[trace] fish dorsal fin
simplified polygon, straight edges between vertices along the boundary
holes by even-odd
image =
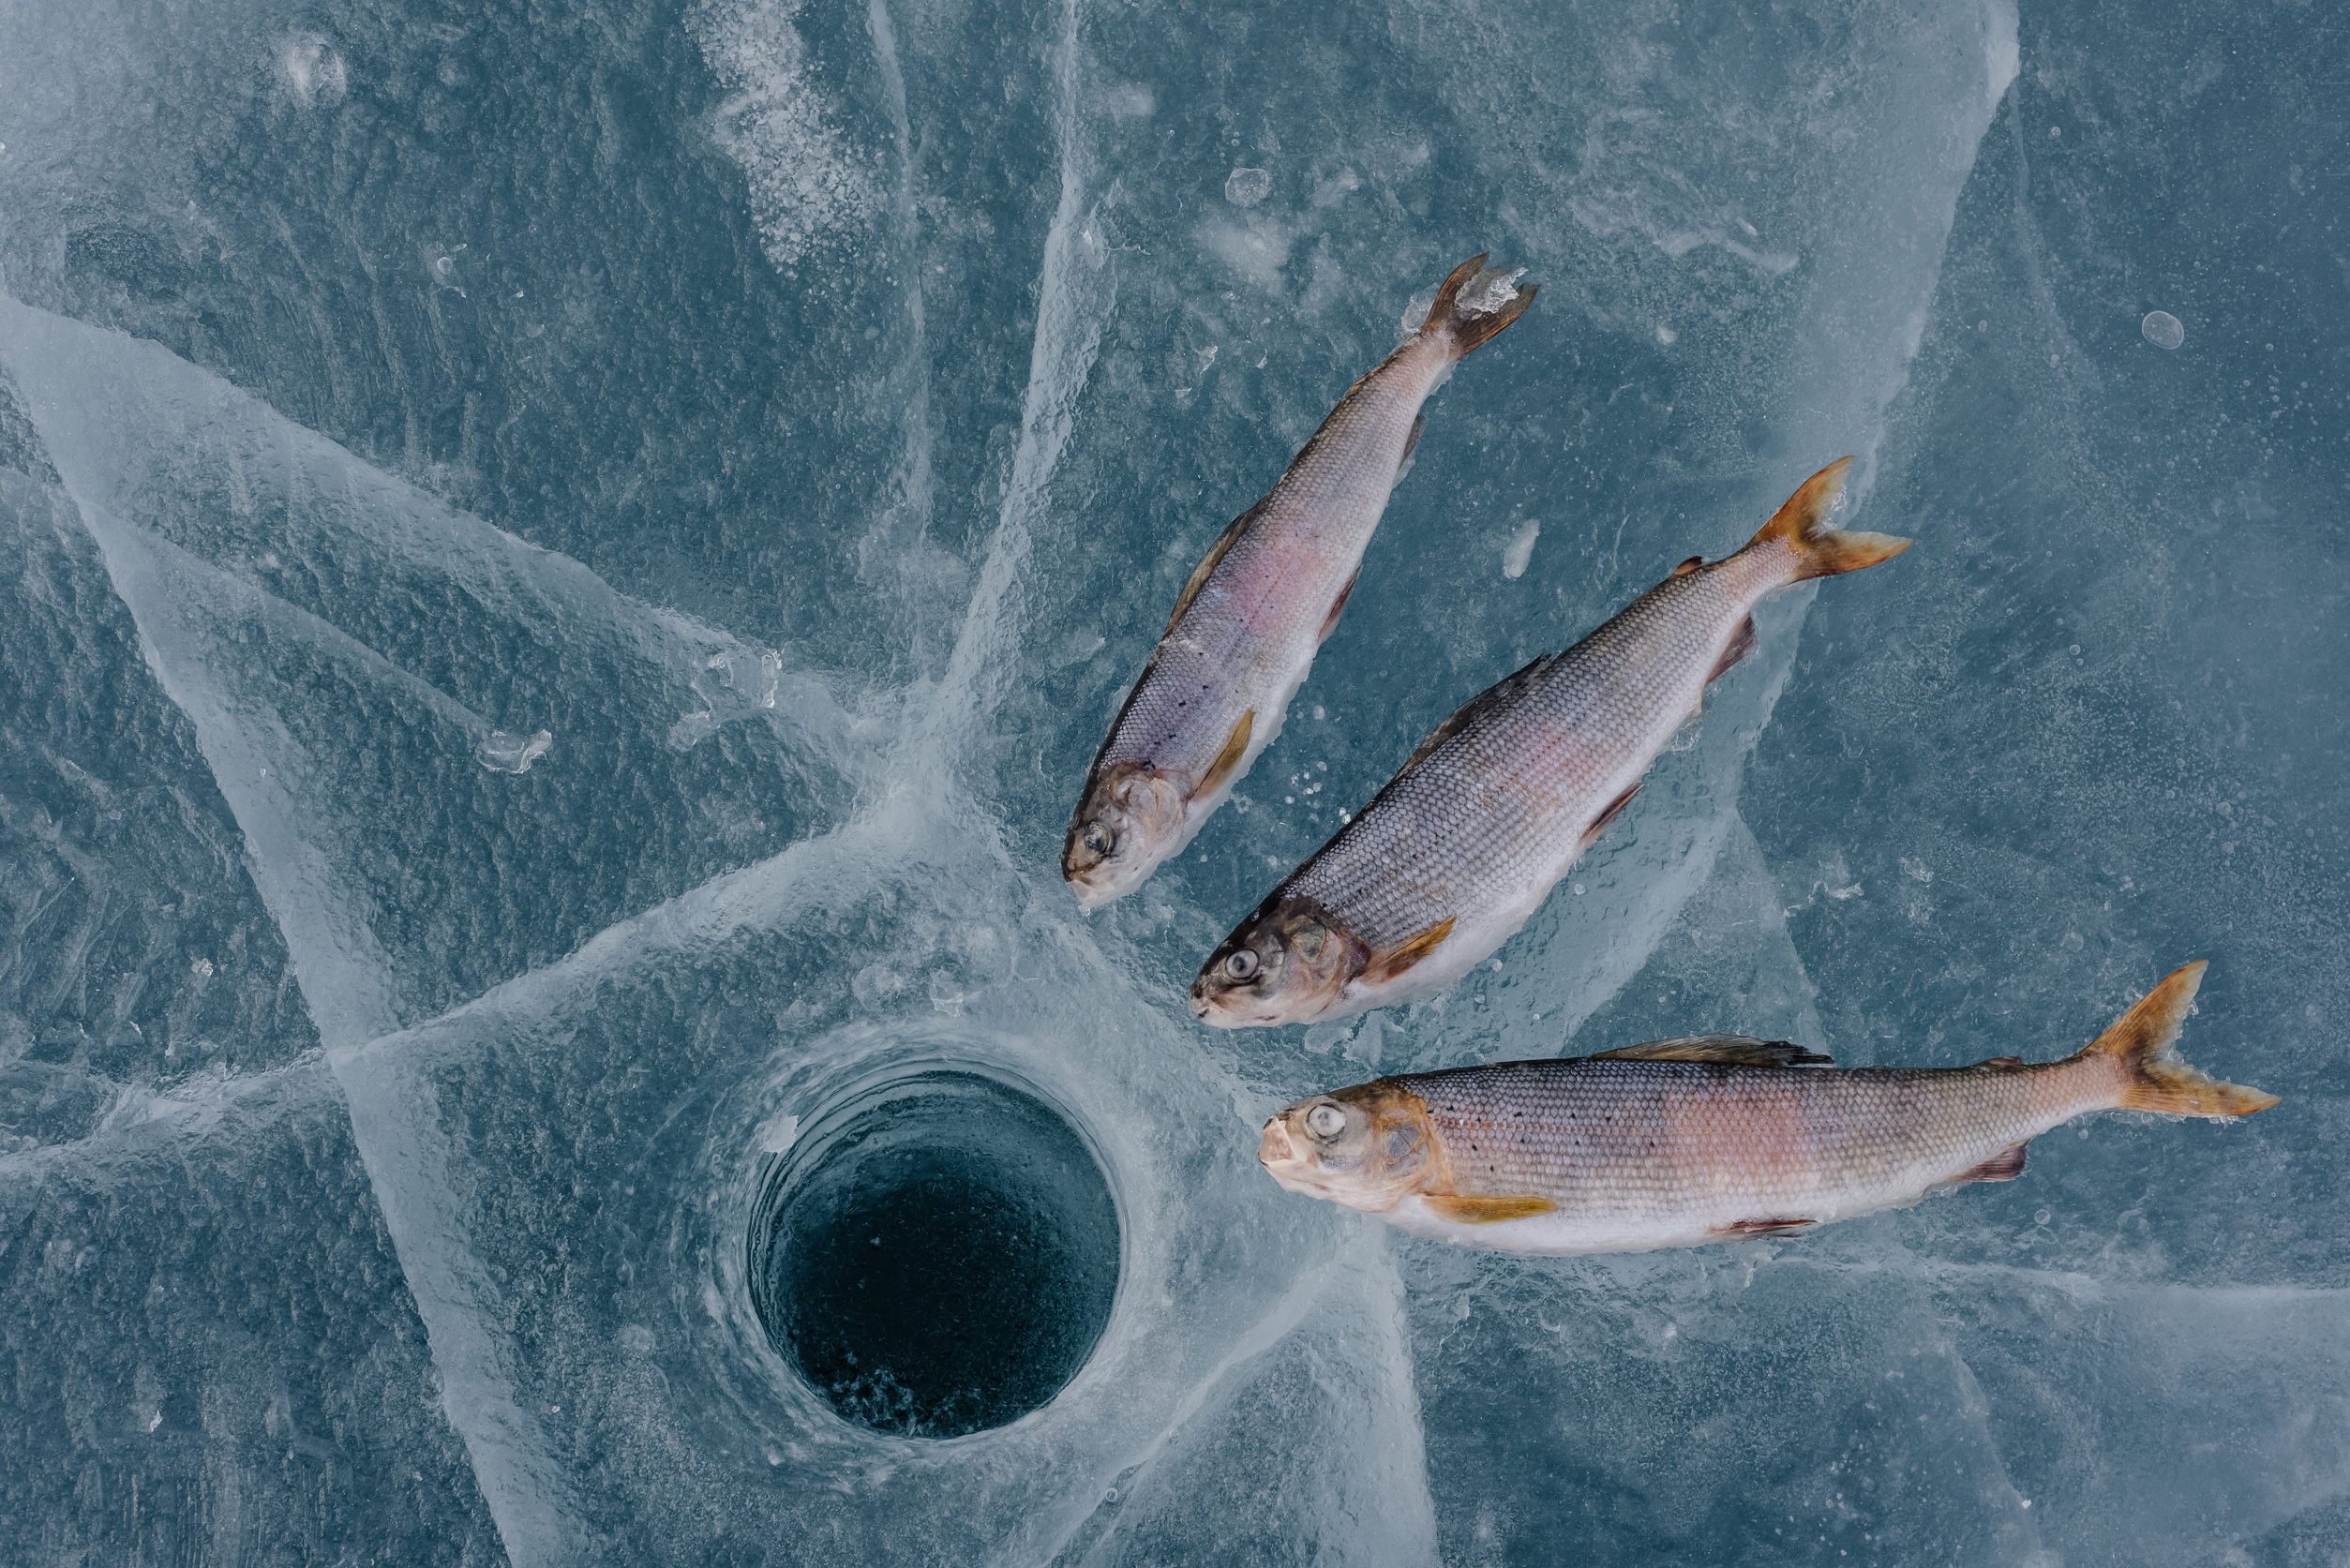
[[[1528,1217],[1556,1211],[1558,1205],[1550,1200],[1534,1194],[1489,1197],[1422,1196],[1423,1206],[1440,1218],[1457,1223],[1481,1225]]]
[[[1382,983],[1399,977],[1413,967],[1443,943],[1456,924],[1457,916],[1428,927],[1390,950],[1372,955],[1361,977],[1370,983]]]
[[[1671,577],[1679,577],[1692,574],[1706,564],[1706,559],[1701,555],[1695,555],[1684,560],[1675,566],[1668,575]]]
[[[1202,798],[1212,794],[1229,780],[1246,754],[1252,732],[1254,709],[1244,712],[1232,730],[1222,750],[1202,778],[1194,792],[1194,798]]]
[[[2017,1179],[2025,1170],[2028,1145],[2018,1142],[1951,1179],[1953,1185],[1982,1182],[2006,1182]]]
[[[1441,723],[1408,757],[1395,777],[1399,782],[1474,720],[1514,706],[1555,656],[1547,654],[1537,658],[1465,704]]]
[[[1593,1055],[1588,1060],[1638,1060],[1721,1063],[1760,1067],[1780,1067],[1830,1065],[1834,1059],[1786,1041],[1768,1041],[1749,1037],[1720,1035],[1672,1038],[1623,1048]]]
[[[1215,569],[1263,510],[1265,502],[1262,500],[1235,519],[1213,543],[1185,584],[1172,611],[1162,638],[1172,633],[1190,607]]]
[[[1986,1059],[1977,1065],[1982,1068],[2012,1070],[2023,1068],[2028,1065],[2020,1056],[2009,1055]]]

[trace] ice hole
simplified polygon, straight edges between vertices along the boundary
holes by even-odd
[[[1107,1323],[1117,1282],[1121,1237],[1116,1207],[1099,1161],[1071,1123],[1037,1098],[976,1072],[924,1071],[860,1095],[816,1118],[766,1175],[749,1234],[752,1302],[772,1345],[845,1419],[892,1434],[943,1439],[1002,1426],[1049,1402],[1085,1366]]]

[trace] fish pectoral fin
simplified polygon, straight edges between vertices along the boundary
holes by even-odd
[[[1427,928],[1392,949],[1373,954],[1360,977],[1370,983],[1383,983],[1401,976],[1420,962],[1444,941],[1456,924],[1457,916]]]
[[[1643,784],[1636,782],[1609,803],[1585,829],[1579,844],[1578,854],[1588,849],[1641,790]]]
[[[1753,618],[1750,614],[1742,619],[1722,653],[1717,659],[1706,677],[1707,684],[1718,679],[1751,653],[1757,645],[1758,634]]]
[[[1222,750],[1202,778],[1194,793],[1196,798],[1204,798],[1212,794],[1229,781],[1246,754],[1252,732],[1254,709],[1244,712],[1234,727]]]
[[[1741,1240],[1790,1232],[1812,1226],[1816,1221],[1806,1218],[1758,1218],[1738,1221],[1726,1226],[1713,1227],[1713,1233],[1726,1240]]]
[[[1547,1198],[1531,1194],[1489,1197],[1422,1196],[1423,1206],[1442,1219],[1460,1224],[1480,1225],[1529,1217],[1557,1211],[1558,1204]]]
[[[1832,1058],[1786,1041],[1768,1041],[1749,1037],[1722,1035],[1679,1038],[1617,1049],[1592,1056],[1588,1060],[1629,1060],[1706,1062],[1764,1067],[1788,1067],[1801,1065],[1832,1065]]]
[[[1358,566],[1336,597],[1317,635],[1317,642],[1325,641],[1335,627],[1359,578],[1360,567]]]
[[[1952,1185],[1983,1182],[2006,1182],[2017,1179],[2025,1170],[2028,1145],[2018,1142],[1951,1179]]]

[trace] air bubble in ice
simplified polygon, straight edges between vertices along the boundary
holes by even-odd
[[[500,730],[492,732],[478,747],[477,756],[482,765],[491,770],[514,774],[525,773],[535,761],[547,753],[551,746],[551,733],[543,729],[525,737]]]
[[[1050,1401],[1085,1365],[1108,1321],[1119,1272],[1120,1225],[1108,1185],[1090,1149],[1070,1124],[1039,1099],[979,1073],[941,1070],[914,1075],[816,1117],[764,1181],[749,1235],[752,1304],[773,1346],[844,1418],[880,1430],[924,1438],[953,1437],[1003,1425]]]
[[[2176,317],[2164,311],[2157,310],[2148,313],[2143,318],[2141,325],[2143,335],[2149,343],[2165,351],[2176,350],[2183,345],[2185,335],[2183,325]]]
[[[1527,569],[1540,531],[1540,521],[1530,519],[1514,533],[1503,551],[1503,574],[1506,579],[1519,578]]]
[[[1245,208],[1260,203],[1270,194],[1271,183],[1268,172],[1258,168],[1237,167],[1231,171],[1224,185],[1224,198],[1234,205]]]

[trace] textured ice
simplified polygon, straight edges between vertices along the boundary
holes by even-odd
[[[563,11],[94,4],[0,8],[0,1548],[7,1561],[2073,1562],[2312,1564],[2350,1552],[2350,1284],[2339,1213],[2343,814],[2341,230],[2326,159],[2343,39],[2324,15],[1960,5],[1175,7],[597,4]],[[2027,1177],[1795,1241],[1613,1260],[1516,1261],[1421,1245],[1275,1188],[1253,1164],[1255,1122],[1297,1094],[1373,1075],[1720,1029],[1794,1038],[1853,1065],[2069,1051],[2169,966],[2211,958],[2190,1054],[2285,1104],[2230,1128],[2102,1118],[2039,1142]],[[1579,635],[1687,555],[1731,549],[1806,472],[1857,453],[1855,523],[1920,541],[1889,567],[1788,593],[1634,807],[1522,933],[1444,997],[1320,1029],[1210,1037],[1181,999],[1200,955],[1468,694]],[[760,1174],[815,1117],[875,1074],[967,1068],[1011,1077],[1083,1122],[1117,1199],[1126,1255],[1102,1341],[1054,1402],[995,1431],[932,1443],[847,1426],[769,1347],[743,1275]],[[1054,872],[1072,790],[1190,566],[1462,259],[1484,249],[1543,294],[1451,380],[1294,722],[1201,844],[1090,922]]]

